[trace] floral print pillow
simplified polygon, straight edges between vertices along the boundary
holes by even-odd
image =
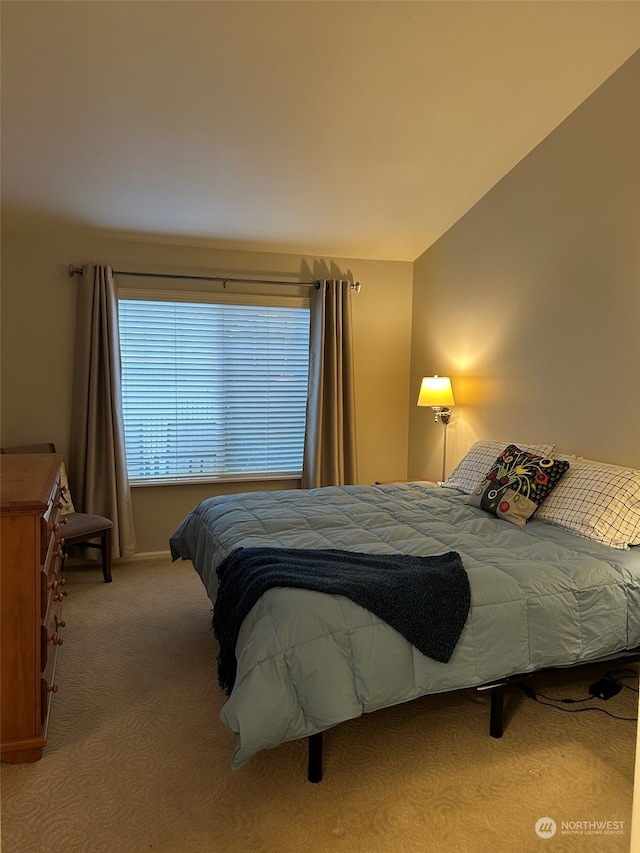
[[[569,468],[569,461],[542,457],[522,450],[515,445],[508,445],[498,456],[489,472],[481,478],[474,493],[469,496],[467,503],[480,508],[498,517],[518,526],[523,526],[554,488]]]

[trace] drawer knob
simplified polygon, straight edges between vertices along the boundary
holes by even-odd
[[[54,618],[56,629],[61,628],[65,628],[66,624],[65,620],[59,620],[57,616],[55,614]]]
[[[47,686],[47,688],[48,692],[57,693],[58,691],[58,685],[56,684],[52,684]]]
[[[53,634],[48,636],[48,640],[54,644],[55,645],[62,645],[64,641],[65,640],[56,633]]]
[[[54,581],[47,584],[47,588],[50,589],[57,589],[57,588],[60,583],[58,580],[54,580]]]

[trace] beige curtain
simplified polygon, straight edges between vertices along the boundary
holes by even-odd
[[[113,521],[113,557],[123,557],[135,553],[136,545],[129,484],[127,475],[121,402],[121,374],[117,300],[112,268],[106,266],[85,265],[78,289],[76,317],[75,361],[72,412],[70,466],[69,477],[75,506],[79,510],[108,517]]]
[[[351,286],[348,281],[320,281],[320,286],[312,290],[311,307],[309,386],[302,480],[303,489],[355,483],[357,478],[356,454],[354,384],[351,306]]]

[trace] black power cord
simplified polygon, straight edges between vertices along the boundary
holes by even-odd
[[[580,699],[548,697],[544,694],[536,692],[532,686],[524,682],[518,682],[517,685],[528,697],[542,705],[561,711],[572,713],[591,711],[601,712],[614,719],[624,721],[637,722],[638,717],[627,718],[613,714],[601,707],[594,706],[579,708],[567,708],[553,703],[570,704],[579,703],[592,700],[599,697],[597,695],[591,694],[587,697]],[[597,682],[592,687],[598,684]]]
[[[638,673],[632,669],[628,668],[627,669],[613,670],[606,673],[604,677],[612,680],[618,683],[621,687],[632,691],[636,693],[640,692],[638,688],[624,683],[622,679],[627,678],[631,678],[634,680],[638,680]]]

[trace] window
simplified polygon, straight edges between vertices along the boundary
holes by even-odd
[[[147,293],[120,293],[119,314],[122,368],[122,397],[128,472],[132,482],[166,482],[299,477],[301,473],[306,411],[309,349],[309,300],[285,297],[235,297]]]

